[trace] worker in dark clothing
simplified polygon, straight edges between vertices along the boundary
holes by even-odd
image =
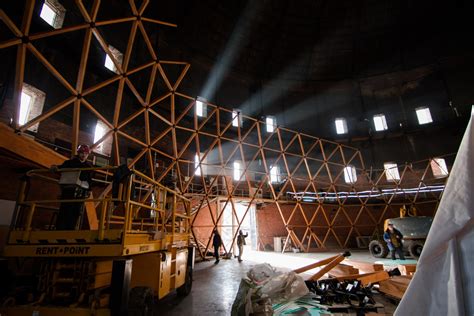
[[[66,202],[61,204],[56,222],[56,230],[69,230],[80,229],[82,225],[82,220],[84,209],[84,204],[77,202]],[[61,183],[61,193],[60,200],[80,199],[84,199],[88,197],[90,193],[90,189],[92,182],[92,170],[78,171],[80,180],[76,182],[77,178],[73,183]],[[87,145],[80,145],[77,149],[77,155],[58,166],[54,165],[51,167],[51,171],[55,172],[59,169],[78,168],[91,168],[92,166],[87,160],[90,153],[90,147]]]
[[[393,224],[389,223],[386,231],[385,232],[383,236],[384,240],[387,244],[388,247],[391,252],[391,256],[392,260],[396,260],[395,253],[396,252],[397,252],[401,260],[404,260],[403,248],[403,244],[402,242],[403,236],[399,230],[395,229]]]
[[[248,233],[244,235],[241,229],[237,237],[237,243],[239,252],[238,257],[238,261],[241,262],[242,262],[242,259],[241,259],[243,252],[243,246],[246,245],[245,238],[248,237]]]
[[[219,248],[220,248],[222,244],[222,240],[221,237],[218,232],[217,229],[214,229],[213,234],[214,234],[213,239],[214,255],[216,259],[215,264],[218,264],[220,260],[219,259]]]

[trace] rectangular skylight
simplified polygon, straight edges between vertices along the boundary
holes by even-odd
[[[357,182],[357,177],[356,170],[354,166],[348,166],[344,168],[344,178],[345,182],[349,184],[353,184]]]
[[[54,28],[57,29],[61,28],[64,20],[66,9],[56,0],[45,0],[41,9],[40,16],[42,19]]]
[[[428,107],[424,107],[416,109],[416,112],[419,124],[421,125],[430,123],[433,121],[431,115],[430,111]]]
[[[20,126],[24,125],[41,114],[42,112],[46,97],[46,94],[42,91],[24,82],[23,84],[20,96],[20,102],[18,110],[18,120],[17,122]],[[39,123],[36,123],[28,128],[28,131],[37,132],[38,126],[39,128]]]
[[[336,130],[337,134],[346,134],[348,131],[346,120],[343,118],[337,118],[335,121]]]
[[[277,166],[272,166],[270,170],[270,182],[272,183],[276,183],[280,182],[280,178],[279,167]]]
[[[233,110],[232,113],[232,126],[237,127],[238,127],[241,122],[240,121],[240,111],[236,110]]]
[[[21,96],[20,111],[18,124],[20,125],[24,125],[27,121],[28,116],[31,108],[32,100],[32,96],[22,91]]]
[[[240,180],[242,171],[241,169],[241,165],[240,161],[234,161],[233,164],[233,179],[236,181]]]
[[[400,177],[397,165],[396,163],[386,162],[388,163],[384,163],[384,167],[387,181],[396,181],[400,180]]]
[[[442,178],[448,176],[449,172],[446,164],[445,159],[441,158],[433,158],[430,163],[434,178]]]
[[[201,169],[199,165],[200,163],[198,154],[196,153],[194,158],[194,162],[195,174],[196,176],[200,176],[201,174]]]
[[[196,115],[199,117],[206,117],[207,113],[207,106],[206,104],[207,100],[201,97],[197,97],[195,107]]]
[[[41,10],[40,17],[50,25],[54,27],[54,22],[57,14],[50,4],[46,1],[45,1],[43,5]]]
[[[267,116],[266,119],[266,131],[270,133],[274,132],[276,125],[276,118],[272,116]]]
[[[386,129],[388,129],[385,116],[384,114],[377,114],[379,115],[374,115],[373,119],[376,131],[388,130]]]

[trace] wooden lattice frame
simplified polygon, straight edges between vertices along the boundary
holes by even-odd
[[[336,193],[343,190],[359,195],[360,190],[412,187],[422,188],[427,183],[445,183],[429,176],[429,163],[420,175],[409,163],[403,167],[400,181],[387,183],[384,171],[367,171],[361,155],[357,149],[277,126],[272,133],[265,132],[265,123],[257,119],[240,114],[243,125],[233,126],[233,111],[206,102],[208,114],[206,118],[199,118],[194,111],[196,98],[179,91],[180,85],[191,65],[182,61],[160,60],[144,24],[149,23],[171,27],[177,26],[170,23],[145,17],[149,0],[144,0],[138,9],[134,0],[129,0],[130,16],[118,19],[98,21],[97,16],[103,5],[100,0],[94,0],[89,11],[81,0],[76,0],[76,5],[83,19],[82,23],[50,31],[31,34],[30,29],[35,4],[35,0],[27,0],[20,28],[1,8],[0,18],[12,33],[12,38],[0,43],[0,49],[17,47],[13,102],[16,108],[14,122],[18,121],[21,92],[24,80],[27,50],[43,65],[71,95],[22,126],[16,126],[18,132],[25,132],[29,127],[42,122],[68,107],[73,107],[71,147],[73,155],[79,142],[80,122],[80,111],[83,106],[111,129],[91,147],[95,148],[111,137],[113,143],[111,156],[117,165],[120,160],[120,140],[125,138],[141,148],[139,154],[132,158],[131,167],[142,160],[146,161],[149,176],[159,181],[163,180],[172,173],[177,173],[177,189],[194,198],[194,221],[201,212],[209,211],[213,227],[219,227],[222,213],[214,214],[210,211],[217,199],[231,205],[234,215],[238,221],[238,230],[252,203],[259,201],[276,204],[279,215],[285,226],[289,238],[302,249],[309,250],[312,238],[320,247],[324,247],[329,234],[334,235],[340,247],[346,247],[353,230],[358,236],[357,222],[372,197],[357,196],[356,203],[360,208],[355,218],[351,218],[346,211],[347,206],[355,201],[337,197],[337,213],[331,220],[327,213],[327,207],[333,208],[334,204],[327,205],[319,199],[316,204],[288,200],[285,191],[310,192],[319,197],[321,190]],[[35,46],[35,40],[77,31],[85,31],[76,83],[71,83]],[[119,74],[84,90],[84,82],[91,45],[94,37],[104,52],[110,56]],[[97,28],[104,25],[131,24],[122,64],[118,62],[110,52],[108,42]],[[88,95],[118,82],[113,119],[109,120],[101,114],[101,107],[88,101]],[[129,64],[137,33],[141,33],[151,59],[143,65],[130,69]],[[120,114],[124,107],[123,100],[125,85],[132,93],[142,107],[121,121]],[[218,160],[212,166],[216,172],[211,179],[201,176],[196,176],[192,157],[197,154],[200,162],[198,167],[203,175],[206,158],[217,152]],[[129,76],[151,69],[146,95],[141,95]],[[366,211],[374,229],[380,224],[392,204],[397,204],[393,195],[383,197],[381,202],[384,206],[383,214],[376,218]],[[338,216],[346,216],[350,223],[350,232],[345,239],[337,235],[332,225]],[[145,140],[141,140],[129,133],[130,128],[138,128],[133,125],[134,118],[144,115]],[[277,184],[269,183],[271,166],[278,166],[286,178],[286,182]],[[350,165],[355,166],[358,176],[357,183],[348,184],[344,182],[344,168]],[[325,236],[319,236],[313,231],[315,219],[321,215],[328,224]],[[439,201],[442,192],[423,198],[417,193],[405,201],[413,204],[429,201]],[[234,202],[245,197],[250,204],[242,218],[237,218]],[[296,235],[292,221],[298,212],[302,215],[305,223],[303,236]],[[243,168],[239,181],[234,181],[231,175],[232,163],[236,160],[241,161]],[[176,81],[171,82],[164,67],[171,64],[181,68]],[[157,97],[152,98],[152,90],[157,80],[161,80],[167,92]],[[149,129],[151,118],[158,119],[165,128],[156,135]],[[169,162],[161,172],[156,172],[154,156],[161,156]],[[289,217],[284,216],[281,205],[290,203],[294,206]],[[210,242],[210,237],[199,242],[206,246],[199,250],[201,255],[207,252]],[[160,141],[169,138],[169,148],[162,148]],[[223,190],[215,192],[214,188],[221,178]],[[307,216],[303,208],[313,207],[312,216]],[[224,245],[228,248],[234,244],[237,235],[233,235],[232,245]],[[186,106],[177,107],[177,99]],[[162,108],[162,103],[167,103],[168,110]],[[196,184],[200,184],[200,190],[195,189]],[[186,138],[178,135],[187,133]]]

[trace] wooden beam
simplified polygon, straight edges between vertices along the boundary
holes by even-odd
[[[375,272],[384,270],[383,264],[372,263],[366,262],[356,261],[348,259],[345,259],[343,263],[354,267],[355,268],[359,269],[360,272],[363,273]]]
[[[305,266],[294,270],[292,271],[298,274],[321,266],[329,263],[335,259],[339,257],[339,255],[336,255],[316,262]]]
[[[15,132],[14,130],[3,123],[0,123],[0,148],[7,150],[24,159],[26,159],[35,163],[42,167],[49,168],[52,164],[58,165],[62,163],[66,158],[53,150],[46,147],[31,138]]]
[[[405,293],[408,286],[411,281],[411,277],[409,276],[395,276],[387,280],[381,281],[379,284],[379,291],[385,294],[398,299],[402,299],[402,298]]]
[[[388,280],[390,277],[387,271],[378,271],[376,272],[375,272],[365,276],[359,277],[358,280],[361,281],[362,285],[366,286],[370,284],[378,283],[381,281]]]
[[[315,281],[320,279],[321,277],[332,269],[336,266],[341,262],[343,261],[345,257],[343,255],[339,255],[335,258],[320,270],[309,279]]]

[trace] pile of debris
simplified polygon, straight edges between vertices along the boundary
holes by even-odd
[[[345,253],[328,258],[294,270],[287,273],[278,272],[268,264],[257,265],[247,273],[247,278],[242,279],[238,293],[232,309],[232,315],[287,315],[289,311],[306,312],[313,310],[342,313],[355,311],[357,315],[363,315],[367,312],[378,312],[383,311],[384,305],[374,300],[374,295],[381,293],[392,299],[401,300],[416,269],[416,264],[399,265],[395,268],[385,270],[382,264],[371,263],[348,260],[350,252]],[[301,273],[307,274],[311,269],[319,268],[317,272],[303,280]]]

